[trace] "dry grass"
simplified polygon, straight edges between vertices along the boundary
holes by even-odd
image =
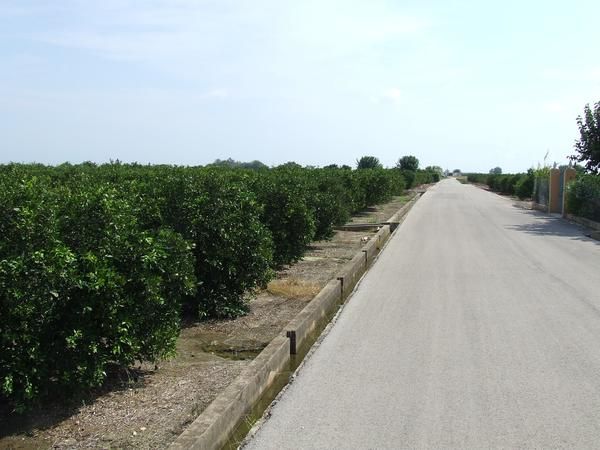
[[[317,294],[320,290],[320,285],[317,283],[300,280],[292,278],[282,278],[271,281],[267,286],[267,290],[270,294],[290,299],[311,298]]]

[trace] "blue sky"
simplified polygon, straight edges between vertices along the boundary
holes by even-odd
[[[506,172],[524,170],[541,162],[549,150],[549,161],[564,162],[578,136],[575,119],[586,103],[600,102],[600,61],[598,56],[600,1],[486,1],[272,0],[97,0],[0,0],[0,162],[16,161],[49,163],[120,160],[146,163],[205,164],[215,159],[260,160],[271,166],[289,161],[313,165],[353,163],[360,155],[376,155],[388,167],[405,154],[415,154],[424,165],[484,172],[498,165]]]

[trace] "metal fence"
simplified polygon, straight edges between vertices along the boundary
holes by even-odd
[[[540,178],[539,177],[535,179],[534,192],[534,201],[539,204],[547,207],[549,204],[549,181],[548,177]]]

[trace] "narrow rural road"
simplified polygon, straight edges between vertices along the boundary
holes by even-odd
[[[515,208],[509,200],[451,179],[439,183],[422,197],[362,282],[331,331],[306,364],[247,448],[256,449],[319,448],[593,448],[600,447],[600,242],[585,237],[583,230],[555,217]]]

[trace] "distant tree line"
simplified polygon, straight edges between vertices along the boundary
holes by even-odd
[[[206,165],[208,166],[225,167],[235,168],[256,169],[265,169],[269,167],[260,161],[256,160],[249,162],[244,162],[233,160],[231,157],[225,160],[217,159],[211,164]]]

